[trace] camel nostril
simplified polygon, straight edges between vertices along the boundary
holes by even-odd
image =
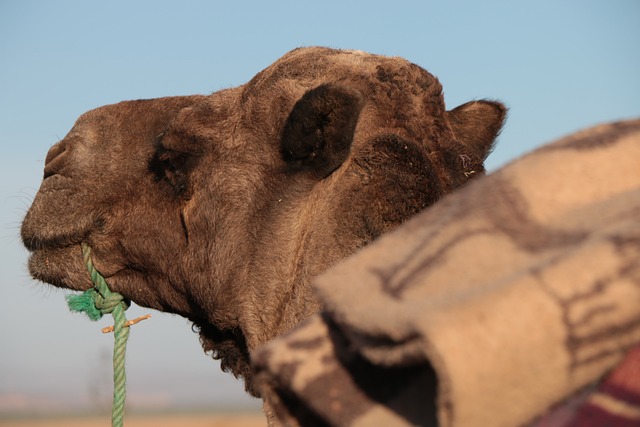
[[[51,147],[45,159],[44,176],[44,180],[48,177],[56,174],[59,170],[62,162],[61,161],[62,154],[66,152],[68,144],[64,140],[57,143]]]
[[[61,140],[50,148],[45,159],[45,165],[52,161],[53,160],[59,155],[63,153],[66,149],[67,143],[63,140]]]

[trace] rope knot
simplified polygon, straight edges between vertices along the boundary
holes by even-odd
[[[121,304],[123,309],[126,310],[130,304],[129,300],[125,299],[121,294],[117,293],[113,293],[107,297],[102,296],[100,293],[93,291],[93,297],[96,308],[103,314],[108,314],[112,313],[117,306]]]

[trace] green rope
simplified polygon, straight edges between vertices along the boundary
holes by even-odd
[[[98,320],[104,314],[112,313],[114,321],[114,333],[115,339],[113,356],[114,378],[114,390],[112,412],[112,427],[123,427],[126,392],[125,356],[127,340],[129,335],[129,328],[125,326],[126,319],[124,311],[128,308],[129,302],[120,293],[111,292],[104,278],[95,268],[91,259],[91,251],[88,245],[82,243],[82,251],[85,264],[90,274],[94,287],[79,295],[68,295],[66,298],[70,311],[83,312],[92,320]]]

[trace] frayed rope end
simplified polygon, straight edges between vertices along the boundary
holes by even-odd
[[[101,311],[96,307],[95,302],[94,289],[90,289],[78,295],[67,295],[66,298],[69,310],[73,312],[84,312],[90,320],[95,321],[102,317]]]

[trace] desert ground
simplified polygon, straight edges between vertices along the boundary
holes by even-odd
[[[259,412],[251,412],[249,413],[234,413],[226,414],[212,413],[182,414],[137,414],[127,415],[124,423],[126,427],[249,427],[263,427],[267,425],[263,414]],[[110,415],[106,416],[66,417],[58,416],[47,418],[40,418],[0,419],[0,426],[6,427],[111,427]]]

